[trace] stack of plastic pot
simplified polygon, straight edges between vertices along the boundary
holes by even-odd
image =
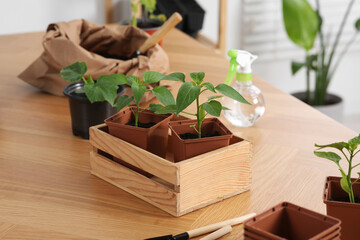
[[[331,240],[340,239],[340,227],[341,221],[335,218],[321,214],[287,202],[283,202],[245,222],[245,240],[281,240],[285,239],[300,240],[310,239],[313,240]]]

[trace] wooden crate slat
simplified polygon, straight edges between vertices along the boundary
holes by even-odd
[[[186,212],[198,205],[207,205],[216,199],[219,201],[227,197],[229,197],[244,191],[248,190],[251,182],[250,156],[251,154],[251,145],[248,141],[244,141],[210,152],[203,158],[196,157],[190,161],[184,161],[180,166],[180,187],[181,191],[180,198],[180,212]]]
[[[129,193],[134,195],[143,200],[177,217],[177,202],[178,194],[172,191],[158,183],[117,163],[111,161],[100,155],[95,152],[90,152],[90,162],[92,174],[93,174],[106,181],[120,188]]]
[[[90,141],[91,145],[126,162],[130,164],[154,175],[175,185],[179,185],[179,181],[178,166],[171,162],[148,152],[111,135],[101,130],[99,130],[107,125],[104,124],[93,127],[90,128]],[[144,159],[148,159],[145,162]]]

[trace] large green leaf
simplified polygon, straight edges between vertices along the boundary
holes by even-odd
[[[138,84],[136,85],[140,85],[141,82],[139,78],[135,76],[131,75],[129,76],[127,76],[129,86],[133,86],[132,85],[134,82]]]
[[[91,103],[98,102],[106,101],[110,103],[113,107],[116,98],[117,96],[117,92],[118,86],[116,85],[112,85],[102,84],[101,80],[96,82],[97,83],[91,83],[85,84],[84,89],[84,91],[88,99]]]
[[[139,86],[137,83],[133,82],[131,86],[131,89],[134,96],[135,102],[137,104],[139,104],[141,99],[144,95],[146,91],[146,86],[142,85],[143,86]]]
[[[175,73],[172,73],[164,77],[162,80],[167,80],[176,81],[185,82],[185,75],[183,73],[177,72],[173,72]]]
[[[319,157],[322,158],[324,158],[332,161],[336,163],[337,164],[339,164],[339,162],[341,159],[341,157],[337,154],[333,152],[324,152],[314,151],[314,154]]]
[[[143,80],[144,84],[149,84],[156,83],[163,79],[166,75],[163,74],[158,72],[152,71],[148,71],[143,74]]]
[[[357,150],[357,148],[360,143],[360,135],[358,136],[353,138],[348,141],[349,146],[350,144],[350,149],[354,151],[356,148]]]
[[[311,6],[307,0],[282,0],[283,12],[283,19],[286,31],[288,36],[293,42],[301,47],[307,51],[313,48],[316,37],[319,30],[319,18],[317,13]]]
[[[345,148],[347,149],[349,146],[349,144],[345,142],[335,142],[337,143],[333,143],[325,145],[321,145],[315,144],[315,147],[318,147],[318,150],[328,147],[333,148],[335,148],[341,151],[344,147]]]
[[[215,89],[219,92],[226,96],[231,98],[239,102],[251,105],[243,96],[231,87],[225,84],[219,84]]]
[[[87,66],[85,62],[76,62],[72,64],[63,68],[60,72],[61,76],[64,80],[72,82],[76,82],[82,79],[83,75],[87,72]]]
[[[122,74],[109,74],[111,75],[106,75],[100,76],[97,80],[97,82],[101,82],[102,85],[114,85],[116,86],[121,85],[128,84],[128,81],[126,76]]]
[[[173,105],[163,106],[159,104],[156,104],[152,103],[151,105],[150,103],[149,109],[157,114],[165,114],[177,112],[176,111],[177,108],[176,105]]]
[[[341,170],[342,175],[342,179],[340,180],[340,184],[342,188],[346,193],[350,193],[351,189],[350,191],[350,185],[348,181],[347,177]]]
[[[206,112],[213,116],[219,117],[221,113],[222,109],[222,107],[221,103],[215,100],[211,100],[213,101],[203,103],[203,107]]]
[[[153,87],[152,91],[158,100],[166,106],[169,105],[175,105],[175,100],[172,94],[166,87],[162,86],[158,86],[154,88]]]
[[[131,97],[130,97],[126,95],[123,95],[119,96],[117,101],[116,103],[117,111],[119,111],[130,104],[133,100],[135,98]]]
[[[201,86],[192,86],[194,85],[190,82],[186,82],[182,84],[178,92],[176,100],[177,109],[176,114],[178,114],[184,110],[186,108],[193,102],[196,100],[200,93]]]
[[[190,74],[191,77],[199,86],[203,80],[205,76],[205,73],[203,72],[193,72],[191,73]]]

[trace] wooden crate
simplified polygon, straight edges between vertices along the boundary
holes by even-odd
[[[90,128],[90,142],[93,147],[93,151],[90,154],[91,173],[112,184],[171,214],[175,216],[180,216],[211,204],[233,196],[250,189],[251,177],[250,162],[252,155],[251,143],[238,137],[233,137],[229,146],[219,149],[176,163],[172,162],[172,158],[171,153],[167,154],[167,159],[164,159],[108,134],[106,125],[102,124]],[[128,168],[129,164],[136,167],[148,173],[149,174],[143,174]],[[120,159],[126,163],[122,164],[115,161],[116,158]]]

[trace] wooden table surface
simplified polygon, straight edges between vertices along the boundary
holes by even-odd
[[[90,145],[88,141],[72,136],[69,110],[67,98],[54,96],[41,92],[17,78],[18,74],[28,66],[42,51],[41,40],[43,33],[32,33],[28,34],[8,35],[0,36],[0,239],[139,239],[169,234],[175,234],[198,227],[235,217],[251,212],[259,213],[282,201],[289,201],[325,214],[325,206],[322,201],[322,192],[326,176],[339,174],[333,163],[313,157],[314,143],[328,143],[352,138],[357,134],[262,80],[255,79],[255,84],[262,89],[266,102],[266,112],[262,119],[251,128],[239,128],[231,126],[224,118],[220,118],[233,132],[253,142],[252,179],[251,190],[247,192],[180,217],[176,218],[90,174],[89,159]],[[189,72],[206,71],[206,80],[216,83],[223,82],[227,73],[228,61],[177,30],[172,30],[164,40],[164,48],[170,57],[171,71],[185,72],[189,78]],[[242,239],[243,229],[241,225],[234,227],[232,233],[221,239]],[[256,73],[256,63],[253,67]]]

